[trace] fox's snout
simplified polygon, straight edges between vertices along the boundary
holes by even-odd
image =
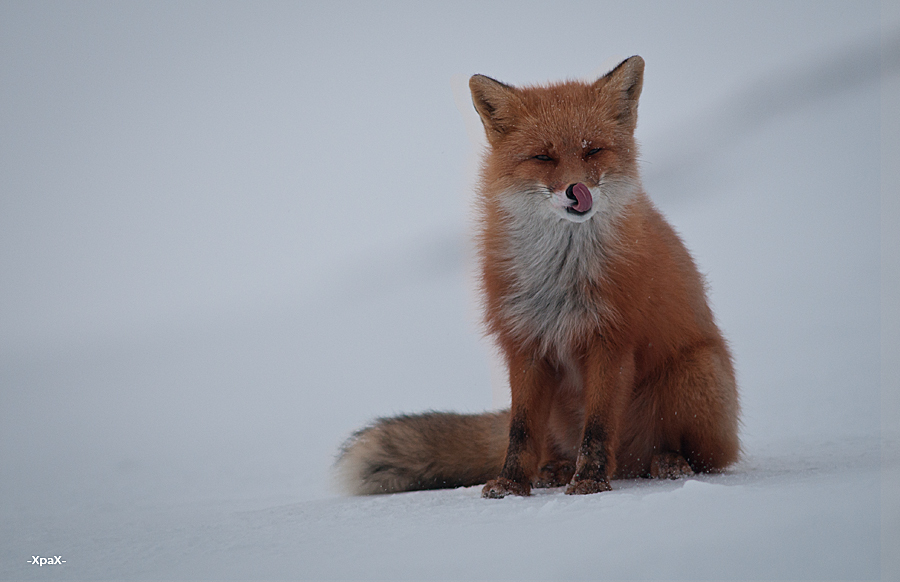
[[[585,184],[581,182],[576,182],[564,187],[550,188],[551,197],[551,204],[555,210],[561,217],[577,222],[581,222],[588,219],[594,206],[594,197],[589,187]]]
[[[593,202],[593,198],[589,189],[585,184],[579,182],[574,184],[570,184],[565,191],[566,197],[575,203],[567,208],[568,211],[578,214],[585,214],[592,208]]]

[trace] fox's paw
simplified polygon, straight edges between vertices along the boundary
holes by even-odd
[[[568,495],[581,495],[592,494],[610,490],[612,489],[608,479],[597,480],[587,479],[573,480],[568,486],[565,493]]]
[[[540,471],[536,479],[532,482],[532,486],[538,488],[560,487],[568,484],[575,472],[575,465],[572,461],[562,460],[548,462]]]
[[[650,466],[650,474],[651,478],[669,479],[678,479],[682,477],[693,476],[694,472],[683,456],[677,453],[670,452],[653,455]]]
[[[482,498],[498,499],[503,498],[509,495],[528,496],[530,493],[530,487],[526,484],[521,484],[506,478],[499,477],[487,482],[482,491]]]

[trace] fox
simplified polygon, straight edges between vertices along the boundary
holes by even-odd
[[[517,88],[480,74],[470,77],[469,88],[487,140],[477,191],[477,250],[485,329],[495,342],[508,370],[511,404],[508,410],[475,414],[432,412],[379,419],[352,435],[340,450],[335,467],[346,490],[353,494],[371,494],[480,485],[482,497],[528,496],[535,487],[566,487],[565,494],[592,494],[611,490],[610,480],[641,477],[675,479],[701,472],[721,472],[739,459],[739,400],[732,355],[709,306],[706,282],[679,236],[654,205],[642,187],[635,130],[645,64],[641,56],[632,56],[593,82],[573,81]]]

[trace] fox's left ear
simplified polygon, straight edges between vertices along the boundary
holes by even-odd
[[[632,126],[636,124],[638,101],[642,90],[644,66],[644,60],[639,56],[635,55],[625,60],[611,71],[596,81],[593,86],[597,91],[609,95],[616,100],[618,107],[618,116],[619,120]]]

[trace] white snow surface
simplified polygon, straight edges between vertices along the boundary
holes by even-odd
[[[57,3],[0,3],[0,579],[573,579],[900,579],[900,41],[900,11],[896,2],[560,2],[552,3]],[[479,72],[512,84],[595,77],[634,53],[647,60],[638,131],[645,188],[684,238],[709,282],[713,309],[733,348],[741,393],[743,460],[725,473],[677,481],[615,480],[612,492],[574,498],[552,488],[522,499],[482,500],[479,487],[360,498],[343,497],[332,485],[331,466],[343,439],[375,417],[429,410],[479,411],[504,406],[503,373],[480,329],[471,238],[480,128],[465,91],[467,76]],[[38,566],[32,558],[57,556],[65,563]]]

